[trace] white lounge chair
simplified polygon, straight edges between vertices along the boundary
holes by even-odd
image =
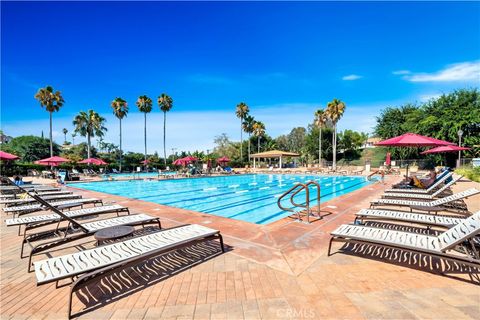
[[[465,218],[460,217],[456,216],[436,215],[427,214],[401,211],[379,210],[375,209],[363,209],[356,213],[355,222],[373,219],[376,220],[387,220],[404,222],[413,223],[430,226],[434,226],[445,227],[449,228],[465,220]]]
[[[74,192],[70,191],[38,191],[37,194],[43,197],[43,196],[58,195],[64,195],[71,194]],[[10,194],[2,194],[0,195],[0,199],[4,200],[11,199],[17,199],[19,194],[17,193],[12,193]]]
[[[406,206],[410,207],[414,206],[425,207],[436,207],[440,206],[475,195],[480,193],[480,191],[474,188],[472,188],[440,199],[429,201],[410,200],[394,199],[378,199],[371,202],[371,208],[379,206]]]
[[[2,204],[6,206],[19,205],[38,202],[33,198],[29,197],[21,199],[20,198],[14,199],[6,199],[0,200],[0,204]],[[50,195],[44,196],[41,194],[38,195],[43,199],[47,201],[65,199],[78,199],[83,197],[80,195],[70,194]]]
[[[219,239],[222,252],[224,252],[223,241],[219,231],[198,225],[186,225],[178,227],[166,229],[146,235],[129,239],[112,244],[105,245],[71,254],[56,257],[40,261],[34,263],[36,280],[38,285],[76,277],[71,286],[68,305],[68,319],[72,317],[72,299],[74,293],[93,281],[99,276],[123,270],[128,267],[170,251],[196,243],[215,239]]]
[[[446,231],[436,236],[372,227],[361,225],[342,225],[332,232],[328,250],[328,254],[330,257],[332,242],[334,241],[369,244],[377,246],[392,248],[439,257],[467,264],[476,268],[480,268],[480,257],[473,241],[465,241],[472,239],[480,233],[480,212],[477,212]],[[458,246],[463,246],[465,254],[460,254],[453,250]]]
[[[62,207],[62,208],[67,207],[71,207],[78,206],[83,208],[83,205],[90,204],[103,204],[102,200],[95,198],[79,198],[81,199],[76,199],[60,201],[50,202],[49,204],[57,208]],[[18,206],[5,207],[1,209],[7,213],[13,213],[14,218],[16,214],[20,215],[37,211],[43,210],[46,208],[42,204],[38,203],[34,204]]]
[[[448,171],[443,171],[437,178],[437,179],[431,186],[426,189],[412,188],[414,187],[406,188],[396,188],[386,189],[385,192],[387,193],[391,192],[391,193],[395,192],[406,193],[414,193],[427,194],[433,192],[433,190],[450,177],[452,177],[453,173]]]
[[[463,177],[464,176],[457,176],[457,177],[453,179],[449,182],[445,184],[440,188],[438,190],[431,194],[415,193],[396,193],[398,192],[392,193],[386,193],[381,197],[384,198],[410,198],[415,200],[416,199],[422,200],[423,199],[427,200],[431,200],[438,196],[442,195],[443,192],[449,188]]]

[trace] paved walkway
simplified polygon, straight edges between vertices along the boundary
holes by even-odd
[[[443,264],[421,259],[406,265],[396,252],[354,247],[346,247],[348,253],[337,253],[327,258],[326,254],[330,231],[343,223],[351,222],[356,211],[367,206],[370,200],[377,197],[388,186],[378,183],[322,204],[323,219],[308,225],[300,224],[287,219],[263,226],[155,204],[87,191],[80,191],[83,195],[101,197],[107,202],[116,202],[129,207],[134,212],[143,212],[160,217],[165,227],[186,223],[197,223],[221,230],[229,249],[228,253],[220,254],[217,243],[201,244],[147,261],[134,268],[105,278],[97,284],[89,287],[74,298],[74,311],[89,310],[79,318],[92,319],[341,319],[408,319],[412,318],[439,319],[480,319],[480,297],[479,274],[470,274],[459,268],[447,274],[441,274]],[[26,273],[27,262],[19,257],[20,238],[15,228],[6,228],[2,219],[0,240],[1,248],[1,294],[0,307],[2,319],[65,319],[69,286],[56,289],[54,283],[36,287],[33,273]],[[480,210],[479,197],[466,200],[471,212]],[[461,180],[455,187],[456,192],[479,184]],[[72,247],[53,254],[72,252]],[[80,245],[86,248],[94,244],[89,242]],[[334,250],[340,249],[341,244],[334,244]],[[199,263],[190,268],[190,263]]]

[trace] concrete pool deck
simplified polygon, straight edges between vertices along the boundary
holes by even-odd
[[[141,212],[160,217],[164,228],[187,223],[198,223],[221,231],[229,250],[193,267],[177,273],[166,268],[148,280],[142,280],[132,271],[125,275],[140,283],[140,291],[126,284],[114,295],[99,288],[92,288],[90,299],[83,297],[75,300],[74,311],[82,310],[86,306],[93,309],[81,317],[88,319],[295,319],[339,319],[389,318],[396,319],[477,319],[480,312],[480,298],[479,275],[456,270],[453,274],[442,275],[440,269],[430,266],[408,265],[366,254],[340,253],[327,257],[329,233],[340,224],[352,222],[354,213],[362,208],[368,207],[369,201],[377,197],[399,177],[387,177],[386,184],[376,183],[322,204],[323,219],[308,225],[298,223],[286,218],[267,225],[259,225],[107,194],[71,188],[85,196],[102,198],[106,202],[115,202],[130,208],[132,212]],[[2,218],[1,251],[1,319],[65,319],[68,287],[56,289],[54,283],[36,288],[34,274],[26,272],[27,261],[19,258],[20,237],[16,235],[17,228],[6,228]],[[453,187],[455,192],[474,186],[480,188],[478,183],[463,180]],[[480,210],[479,197],[466,200],[471,212]],[[339,249],[342,245],[336,244],[333,249]]]

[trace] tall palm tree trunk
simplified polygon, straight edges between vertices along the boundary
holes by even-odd
[[[251,145],[250,138],[251,140],[251,135],[249,132],[248,147],[248,162],[252,161],[251,160]]]
[[[53,149],[52,132],[52,112],[50,112],[49,115],[49,122],[50,130],[49,134],[50,142],[50,157],[53,157]]]
[[[260,141],[261,137],[259,136],[258,135],[257,142],[258,146],[257,147],[258,153],[260,153]]]
[[[332,169],[335,170],[336,170],[336,155],[337,145],[336,124],[334,124],[333,142],[333,160]]]
[[[87,158],[90,158],[91,156],[91,140],[90,135],[91,134],[87,133]]]
[[[243,121],[243,117],[242,116],[240,124],[241,132],[241,137],[240,154],[240,161],[243,162],[243,129],[242,125]]]
[[[144,158],[145,162],[145,167],[147,164],[146,162],[147,158],[147,126],[147,120],[146,113],[144,113],[144,140],[145,154]]]
[[[167,166],[166,151],[166,113],[164,110],[164,124],[163,141],[164,157],[164,161],[165,167]]]
[[[120,155],[119,159],[120,157],[119,164],[119,170],[121,173],[122,169],[122,158],[123,154],[122,149],[122,121],[121,119],[119,120],[120,126]]]
[[[322,156],[322,145],[321,141],[322,137],[322,131],[320,127],[319,129],[319,167],[322,167],[321,154]]]

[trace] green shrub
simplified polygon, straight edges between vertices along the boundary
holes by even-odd
[[[455,173],[456,173],[464,176],[470,180],[478,182],[480,182],[480,167],[461,167],[457,169],[456,168]]]

